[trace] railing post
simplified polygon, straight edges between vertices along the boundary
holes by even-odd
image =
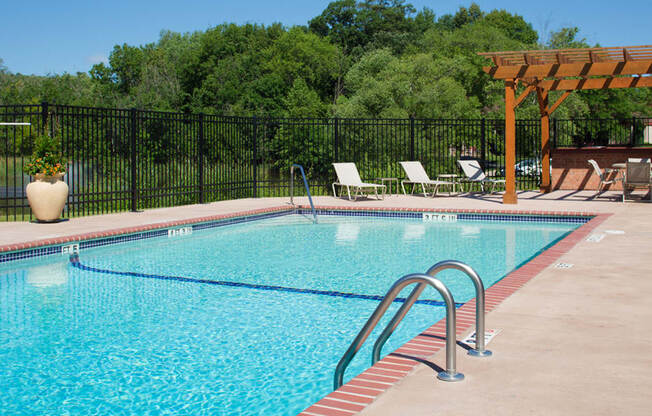
[[[138,208],[138,192],[137,181],[138,177],[137,164],[136,130],[137,126],[137,111],[135,108],[130,110],[130,137],[131,181],[131,212],[137,212]]]
[[[475,348],[468,350],[468,354],[477,357],[489,357],[493,353],[485,348],[485,291],[483,282],[475,270],[466,264],[455,260],[448,260],[439,262],[431,267],[425,274],[434,277],[440,272],[444,270],[451,269],[460,271],[466,274],[473,282],[476,296],[476,333]]]
[[[634,146],[635,142],[636,121],[636,118],[632,116],[631,123],[630,142],[630,146]]]
[[[43,101],[41,105],[41,126],[45,134],[49,133],[44,131],[46,127],[48,122],[49,104],[45,101]]]
[[[557,148],[557,119],[552,119],[552,144],[552,148],[555,149]]]
[[[204,203],[204,151],[205,147],[204,132],[203,123],[204,125],[204,116],[201,112],[198,119],[199,123],[198,136],[198,181],[199,199],[199,203]]]
[[[339,162],[339,154],[338,150],[339,142],[339,121],[338,117],[335,117],[334,120],[334,162]]]
[[[427,284],[437,290],[445,302],[446,312],[446,369],[438,373],[437,378],[444,381],[454,382],[464,380],[464,375],[456,371],[456,315],[454,298],[446,286],[439,280],[425,274],[416,273],[403,276],[393,284],[376,308],[338,363],[334,375],[333,384],[335,390],[343,385],[344,373],[349,364],[389,307],[404,288],[413,284],[419,285],[412,292],[420,292]],[[388,326],[392,332],[398,322],[393,319]],[[410,296],[415,302],[417,297]],[[377,342],[374,349],[378,346]]]
[[[257,196],[257,185],[258,187],[257,180],[257,118],[254,114],[252,121],[253,125],[252,134],[253,147],[252,145],[253,161],[252,159],[253,167],[253,197],[256,198]]]
[[[481,124],[480,128],[481,128],[480,134],[481,142],[481,157],[485,164],[486,162],[486,122],[485,118],[481,118]]]
[[[414,118],[411,114],[410,119],[410,160],[415,160],[414,154],[415,148],[415,142],[414,144],[415,138],[415,123]]]

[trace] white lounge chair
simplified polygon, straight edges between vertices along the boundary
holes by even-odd
[[[341,187],[346,187],[349,200],[351,200],[351,187],[354,191],[354,198],[357,199],[358,193],[362,194],[363,190],[368,189],[373,189],[375,193],[376,199],[381,199],[378,194],[378,189],[381,189],[384,197],[386,186],[384,185],[363,182],[361,179],[356,166],[354,163],[333,163],[337,176],[337,181],[332,184],[333,193],[335,197],[337,197],[335,185],[339,185]]]
[[[467,160],[458,160],[457,162],[467,178],[462,181],[472,183],[479,183],[483,192],[485,192],[484,184],[492,184],[491,193],[494,193],[496,185],[500,184],[505,185],[505,179],[493,179],[487,178],[478,161],[476,160],[471,159]]]
[[[599,178],[600,181],[598,187],[598,194],[602,192],[604,186],[612,184],[622,179],[616,178],[611,180],[607,180],[608,175],[614,171],[614,169],[606,169],[602,170],[599,166],[595,160],[591,159],[587,161],[593,168],[594,172]]]
[[[431,180],[422,165],[420,161],[403,161],[398,163],[400,163],[407,177],[407,179],[401,181],[401,186],[404,194],[406,194],[404,184],[412,184],[412,194],[416,185],[421,185],[424,196],[427,196],[427,189],[432,187],[432,197],[436,195],[439,186],[454,186],[454,182],[435,180]]]
[[[650,202],[652,199],[652,187],[651,166],[651,162],[649,158],[629,158],[627,162],[623,184],[623,202],[625,202],[629,191],[641,187],[648,188]]]

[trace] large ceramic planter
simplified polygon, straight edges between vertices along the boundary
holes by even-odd
[[[27,185],[26,190],[27,197],[33,214],[38,221],[47,222],[53,222],[60,218],[67,199],[69,189],[67,184],[62,181],[63,173],[52,176],[46,176],[42,174],[35,174],[33,182]]]

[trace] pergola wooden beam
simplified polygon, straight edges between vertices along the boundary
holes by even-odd
[[[562,90],[560,91],[573,90],[610,89],[627,88],[652,87],[652,77],[647,76],[645,77],[596,78],[582,79],[548,80],[540,81],[537,85],[541,88],[551,91]]]
[[[515,108],[519,106],[524,99],[533,91],[535,90],[535,84],[531,84],[527,86],[526,90],[523,91],[515,101],[514,106]]]
[[[565,91],[557,100],[552,106],[546,109],[546,114],[551,115],[571,93],[573,91]]]
[[[517,202],[515,189],[515,109],[532,91],[536,90],[541,119],[541,160],[542,166],[541,189],[545,193],[551,190],[550,168],[549,121],[551,115],[570,94],[573,90],[652,87],[652,45],[627,47],[526,51],[488,52],[478,54],[491,59],[495,66],[482,68],[495,79],[503,80],[505,84],[505,175],[506,183],[503,203],[513,204]],[[564,91],[553,105],[549,107],[549,95],[550,91]],[[526,89],[515,99],[515,90],[519,82],[526,84]]]
[[[536,78],[540,79],[549,78],[559,78],[581,76],[589,77],[594,76],[640,75],[645,74],[652,73],[652,58],[648,61],[606,62],[569,63],[537,65],[497,66],[483,67],[483,71],[489,74],[495,79],[503,79],[501,80],[528,78]]]
[[[479,53],[479,55],[491,58],[496,66],[507,66],[541,64],[582,63],[591,62],[620,62],[652,59],[652,46],[648,45],[642,45],[644,46],[584,48],[549,50],[512,51],[492,52]]]

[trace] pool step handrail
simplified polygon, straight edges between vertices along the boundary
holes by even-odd
[[[317,217],[316,212],[311,195],[307,179],[302,165],[297,164],[293,164],[290,168],[290,204],[294,205],[293,199],[294,195],[294,168],[296,167],[300,169],[301,174],[303,178],[304,185],[308,196],[314,220],[314,223],[317,223]]]
[[[425,273],[430,276],[434,277],[443,270],[452,269],[460,271],[466,274],[473,282],[475,288],[476,308],[476,331],[475,348],[469,349],[467,354],[477,357],[489,357],[493,353],[485,348],[485,340],[484,336],[485,330],[485,291],[483,283],[481,279],[474,269],[462,262],[454,260],[447,260],[436,263]],[[381,351],[386,342],[389,338],[426,287],[426,283],[420,283],[410,294],[375,342],[372,353],[372,365],[380,360]]]
[[[334,389],[338,389],[343,384],[344,372],[363,344],[391,304],[405,287],[414,284],[419,284],[415,290],[424,285],[419,294],[427,284],[436,289],[444,299],[446,310],[446,369],[438,373],[438,379],[446,381],[463,381],[464,375],[456,371],[456,331],[455,303],[452,295],[446,286],[439,280],[434,277],[423,274],[417,273],[403,276],[393,284],[381,302],[377,307],[342,357],[337,365],[334,376]]]

